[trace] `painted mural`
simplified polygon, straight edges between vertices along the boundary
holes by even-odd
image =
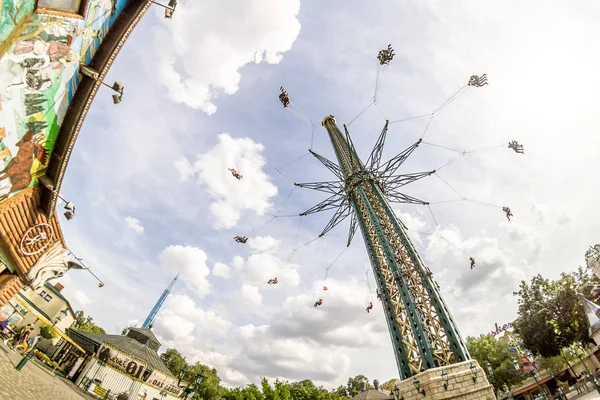
[[[84,20],[53,15],[35,13],[22,24],[19,35],[10,38],[10,46],[0,59],[0,202],[36,183],[39,177],[44,175],[64,117],[79,83],[79,64],[89,64],[116,18],[126,5],[127,0],[91,0]],[[28,0],[0,0],[14,5]]]
[[[3,54],[2,47],[5,42],[17,29],[24,21],[27,17],[31,15],[34,9],[36,0],[0,0],[0,54]]]

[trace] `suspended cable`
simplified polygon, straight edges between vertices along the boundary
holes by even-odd
[[[294,184],[294,181],[285,175],[280,169],[276,168],[274,168],[276,172],[277,171],[280,174],[287,180],[291,183]]]
[[[286,197],[282,204],[275,210],[275,212],[268,221],[244,235],[245,237],[249,237],[256,234],[261,230],[271,223],[273,221],[279,217],[277,215],[285,205],[290,198],[294,192],[296,188],[296,186],[294,186],[294,187],[289,193]]]
[[[440,106],[432,112],[432,114],[436,114],[439,111],[444,107],[457,98],[461,92],[469,85],[467,84],[461,88],[454,94],[449,98]]]
[[[387,121],[386,117],[385,116],[383,111],[379,105],[380,104],[375,103],[376,106],[383,118],[383,119]],[[389,126],[389,123],[388,124]]]
[[[346,125],[348,127],[357,119],[365,112],[371,107],[375,104],[374,100],[373,100],[353,119]]]
[[[464,150],[456,149],[448,147],[442,145],[438,145],[430,142],[424,141],[422,141],[421,144],[428,145],[430,146],[444,149],[459,153],[460,154],[464,154],[467,152]]]
[[[433,115],[433,113],[426,113],[428,114],[424,114],[416,116],[396,120],[389,122],[390,125],[395,123],[402,122],[410,120],[417,119],[425,117],[429,117]]]
[[[433,113],[428,121],[428,122],[423,133],[420,138],[422,139],[425,135],[427,132],[432,121],[434,117]]]
[[[282,169],[287,167],[298,161],[307,156],[311,154],[310,152],[307,152],[302,155],[291,161],[281,165],[282,166],[274,167],[272,168],[277,169]]]
[[[467,201],[477,203],[484,205],[485,205],[497,208],[503,208],[503,206],[496,205],[489,203],[484,202],[476,200],[468,199],[464,199]]]
[[[329,279],[328,278],[328,274],[330,269],[344,253],[347,249],[349,247],[345,246],[344,246],[343,250],[340,253],[328,266],[326,269],[325,280]]]
[[[436,173],[433,174],[438,178],[454,191],[457,194],[462,198],[466,200],[466,197],[464,196],[459,192],[451,185],[438,174]]]
[[[449,165],[463,156],[465,155],[459,155],[454,158],[450,160],[441,166],[435,169],[437,170],[435,171],[439,171]]]

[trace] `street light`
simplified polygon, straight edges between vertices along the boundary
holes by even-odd
[[[180,386],[181,381],[184,379],[187,373],[187,364],[180,372],[178,379],[178,384],[177,382],[178,387],[183,389],[184,393],[185,393],[184,400],[187,400],[189,395],[194,392],[196,392],[205,377],[203,371],[204,368],[202,367],[196,376],[193,386],[191,382],[186,384],[185,386]]]
[[[61,195],[57,193],[57,197],[62,200],[65,204],[64,210],[68,210],[64,213],[64,215],[67,220],[71,220],[75,215],[75,207],[74,203],[71,202],[64,199]]]
[[[118,93],[112,96],[114,104],[119,104],[122,100],[124,88],[123,84],[117,81],[111,86],[107,84],[100,79],[100,74],[96,71],[90,67],[86,65],[80,65],[80,72],[85,75],[95,80],[101,84],[117,92]]]
[[[594,385],[599,394],[600,394],[600,387],[595,380],[592,375],[586,364],[584,362],[579,353],[576,349],[573,348],[573,346],[571,346],[567,348],[568,351],[571,356],[577,356],[583,365],[587,372],[588,376],[588,380],[590,380]],[[579,342],[576,346],[583,351],[583,347]]]
[[[90,268],[86,266],[83,262],[83,259],[81,258],[76,257],[76,256],[69,248],[69,254],[73,256],[77,262],[83,266],[85,270],[91,274],[97,281],[98,279],[98,288],[101,288],[105,286],[105,284],[92,272]]]
[[[537,378],[537,368],[535,364],[535,360],[532,353],[529,350],[523,354],[525,357],[531,365],[533,369],[531,370],[532,376],[533,377],[537,387],[540,392],[540,394],[544,400],[548,400],[547,399],[545,392],[541,386]]]
[[[167,19],[171,19],[177,5],[177,0],[170,0],[167,6],[164,5],[160,3],[153,1],[151,1],[152,3],[162,7],[165,8],[165,18]]]

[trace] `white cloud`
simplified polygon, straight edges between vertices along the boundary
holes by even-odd
[[[274,250],[279,247],[280,241],[270,236],[263,237],[261,236],[257,236],[251,238],[248,242],[249,247],[256,252],[266,252]]]
[[[138,234],[144,234],[145,230],[138,219],[130,216],[129,216],[125,218],[125,221],[128,227],[135,231]]]
[[[287,297],[280,310],[274,314],[268,325],[257,326],[252,324],[240,327],[235,332],[235,339],[244,350],[234,358],[232,365],[247,374],[292,379],[302,379],[308,376],[316,381],[333,381],[345,379],[348,370],[353,350],[372,346],[382,340],[386,331],[380,307],[376,307],[371,313],[364,312],[370,298],[366,285],[357,281],[348,282],[329,280],[327,284],[329,288],[328,292],[322,292],[323,281],[316,281],[310,293]],[[323,297],[325,303],[316,309],[313,304],[317,297]]]
[[[162,338],[169,344],[186,344],[191,345],[197,337],[208,331],[222,335],[225,335],[231,324],[213,311],[207,311],[197,306],[195,302],[188,296],[183,294],[173,293],[168,297],[155,322],[155,328]]]
[[[87,307],[91,302],[91,301],[87,295],[83,291],[79,290],[76,290],[74,296],[74,300],[77,305],[82,309],[86,309]]]
[[[227,279],[231,278],[231,269],[228,265],[221,263],[217,263],[213,266],[212,273],[213,275],[221,277]]]
[[[243,300],[252,306],[259,306],[262,302],[262,293],[261,295],[258,287],[246,284],[243,284],[240,290],[240,294]]]
[[[252,210],[259,215],[263,215],[271,205],[269,200],[277,194],[277,188],[270,180],[263,170],[266,161],[262,155],[263,146],[249,138],[241,138],[235,139],[224,132],[218,136],[219,142],[206,153],[197,155],[196,160],[193,165],[186,160],[180,160],[176,162],[176,167],[180,172],[182,180],[186,180],[192,175],[197,175],[199,183],[207,187],[209,195],[214,199],[210,206],[210,211],[214,219],[214,227],[218,229],[233,227],[241,217],[241,212],[245,210]],[[240,180],[234,178],[228,168],[236,168],[244,177]]]
[[[140,327],[141,325],[140,320],[136,319],[132,319],[127,322],[126,327]]]
[[[236,93],[241,78],[240,69],[250,62],[258,63],[265,61],[270,64],[277,64],[282,60],[282,53],[290,50],[300,31],[300,24],[297,18],[300,6],[300,0],[229,0],[223,1],[210,0],[203,2],[192,1],[179,4],[175,17],[177,24],[164,24],[156,29],[153,47],[157,49],[155,59],[158,71],[159,82],[167,88],[167,95],[173,101],[213,114],[217,109],[214,100],[221,91],[230,94]]]
[[[288,264],[273,253],[260,253],[256,254],[252,254],[246,261],[244,272],[244,277],[248,282],[258,284],[266,283],[270,279],[277,277],[279,282],[278,286],[298,286],[300,282],[300,276],[297,270],[297,265],[293,264]]]
[[[232,263],[233,267],[239,272],[242,270],[245,264],[243,257],[239,256],[234,256]]]
[[[187,287],[193,290],[197,296],[203,298],[212,291],[212,284],[205,278],[209,275],[210,271],[206,263],[207,257],[204,251],[196,247],[175,245],[171,245],[163,250],[159,255],[159,258],[165,268],[180,273]]]

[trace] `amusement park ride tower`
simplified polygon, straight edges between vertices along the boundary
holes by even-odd
[[[333,116],[327,116],[322,123],[328,133],[336,154],[344,180],[344,201],[351,204],[363,237],[376,280],[393,344],[396,359],[401,378],[405,379],[430,368],[468,360],[470,357],[458,330],[432,278],[432,274],[423,263],[398,219],[386,199],[386,192],[395,190],[389,184],[386,174],[378,174],[376,168],[368,169],[359,158],[347,134],[346,139],[337,127]],[[382,151],[378,151],[370,158],[372,167],[378,167]],[[387,124],[378,144],[382,148]]]
[[[398,400],[427,399],[495,399],[494,390],[476,361],[471,359],[465,344],[429,270],[422,261],[406,232],[406,228],[394,213],[388,202],[428,205],[428,203],[400,192],[401,187],[417,180],[435,174],[436,170],[398,175],[397,170],[421,143],[421,139],[385,163],[381,162],[389,121],[385,125],[366,163],[362,162],[355,149],[346,126],[343,134],[337,127],[335,118],[331,115],[323,118],[322,125],[327,130],[339,164],[308,150],[337,177],[336,181],[305,183],[295,183],[296,186],[328,193],[330,197],[299,215],[306,215],[326,210],[337,209],[320,236],[324,235],[346,218],[351,217],[348,246],[359,225],[378,287],[378,296],[382,302],[401,381],[395,386],[394,397]],[[288,93],[282,88],[280,99],[286,109],[291,104]],[[472,75],[470,82],[480,86],[486,79]]]

